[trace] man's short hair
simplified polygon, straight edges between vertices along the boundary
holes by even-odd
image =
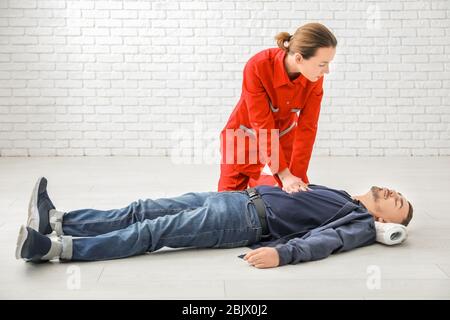
[[[410,222],[413,216],[413,207],[409,201],[407,201],[409,205],[409,208],[407,216],[401,223],[402,225],[407,226]]]

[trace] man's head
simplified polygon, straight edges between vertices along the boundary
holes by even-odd
[[[399,192],[384,187],[372,186],[369,192],[362,196],[360,199],[369,211],[374,217],[376,221],[383,222],[403,224],[403,225],[407,226],[412,218],[413,212],[413,208],[410,202]]]

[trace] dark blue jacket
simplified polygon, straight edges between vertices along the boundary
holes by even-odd
[[[280,265],[291,264],[322,259],[333,253],[347,251],[355,248],[372,244],[376,242],[376,231],[373,217],[359,201],[352,199],[350,195],[344,191],[329,188],[322,186],[310,184],[311,191],[288,194],[278,187],[264,186],[255,187],[261,195],[266,205],[268,227],[271,233],[271,237],[251,246],[253,248],[266,246],[275,247],[279,254],[280,260]]]

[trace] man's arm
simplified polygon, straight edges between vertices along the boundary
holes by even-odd
[[[298,264],[296,263],[322,259],[327,257],[333,253],[348,251],[355,248],[365,246],[376,242],[376,232],[370,217],[363,220],[355,220],[336,228],[327,228],[317,232],[313,232],[306,238],[296,238],[292,239],[285,244],[277,245],[275,248],[279,255],[279,266],[287,264]]]
[[[305,238],[296,238],[292,239],[285,244],[277,245],[275,248],[271,247],[262,247],[251,251],[240,257],[247,261],[249,264],[258,268],[268,268],[280,266],[287,264],[298,264],[296,263],[322,259],[333,253],[347,251],[359,247],[372,244],[376,241],[376,234],[372,216],[367,215],[360,219],[356,219],[335,229],[331,228],[324,229],[318,232],[311,232],[309,236]]]

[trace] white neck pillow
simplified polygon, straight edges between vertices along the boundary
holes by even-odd
[[[388,245],[394,245],[399,244],[403,242],[407,239],[407,230],[405,226],[401,224],[391,223],[383,223],[375,221],[376,235],[376,241],[383,244]]]

